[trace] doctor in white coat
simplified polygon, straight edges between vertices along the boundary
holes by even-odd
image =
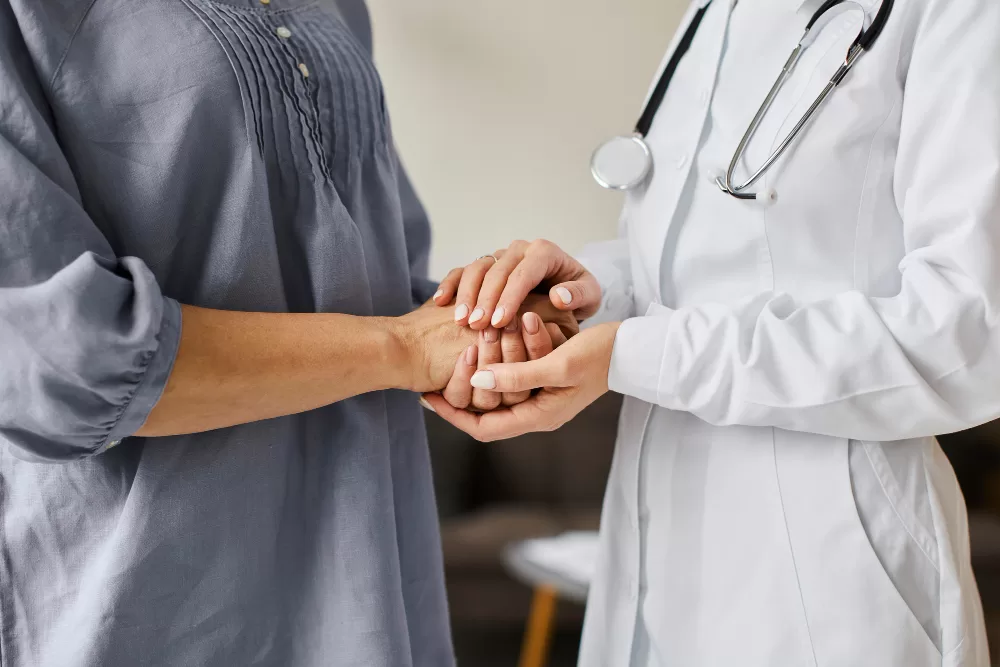
[[[618,239],[591,248],[577,261],[549,242],[517,243],[448,277],[437,299],[443,305],[457,295],[459,322],[477,328],[509,325],[522,297],[535,288],[549,289],[553,303],[587,318],[589,328],[540,361],[484,366],[472,379],[476,387],[507,392],[544,388],[526,403],[482,415],[457,410],[435,394],[425,398],[438,413],[483,441],[557,427],[609,389],[627,395],[603,511],[599,573],[591,589],[580,662],[584,667],[985,667],[989,663],[979,596],[970,566],[966,511],[961,491],[934,435],[969,428],[1000,416],[1000,9],[997,0],[897,0],[880,33],[774,164],[751,188],[737,190],[774,152],[837,71],[859,32],[873,25],[885,0],[860,0],[824,15],[734,167],[729,186],[752,199],[739,199],[719,185],[746,130],[819,4],[816,0],[716,0],[692,4],[661,70],[675,69],[644,140],[652,156],[652,173],[628,194]]]

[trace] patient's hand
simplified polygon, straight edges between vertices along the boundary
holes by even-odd
[[[480,389],[474,389],[471,385],[471,377],[478,370],[491,364],[520,362],[539,359],[547,355],[579,330],[574,318],[551,308],[544,296],[535,295],[527,300],[520,316],[516,318],[502,331],[490,327],[480,332],[477,345],[469,347],[457,361],[453,376],[442,394],[451,405],[460,409],[469,409],[481,412],[493,410],[501,406],[511,406],[529,399],[532,392],[501,393]]]

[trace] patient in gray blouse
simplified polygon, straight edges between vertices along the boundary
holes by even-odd
[[[481,358],[498,360],[504,339],[524,355],[533,344],[514,330],[482,336],[454,324],[450,309],[422,307],[436,288],[425,278],[430,230],[395,154],[379,80],[372,64],[366,12],[355,0],[0,0],[0,653],[3,667],[262,666],[446,667],[453,664],[432,485],[421,410],[414,392],[444,390],[452,401],[484,407],[517,397],[472,397],[468,379]],[[543,300],[534,303],[543,320],[574,326]]]

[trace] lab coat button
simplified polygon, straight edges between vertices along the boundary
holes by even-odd
[[[716,169],[709,168],[711,169],[706,170],[705,175],[706,180],[713,184],[716,184],[718,180],[722,180],[725,175],[723,171]]]

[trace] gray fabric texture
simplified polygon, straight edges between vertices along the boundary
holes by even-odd
[[[179,303],[227,310],[401,315],[434,291],[426,273],[430,236],[426,218],[398,162],[377,74],[371,61],[368,16],[360,0],[151,0],[0,0],[0,633],[0,662],[4,667],[245,666],[447,666],[453,664],[430,468],[423,419],[415,396],[402,392],[375,392],[307,413],[198,435],[153,439],[131,437],[156,404],[172,367],[182,325]]]

